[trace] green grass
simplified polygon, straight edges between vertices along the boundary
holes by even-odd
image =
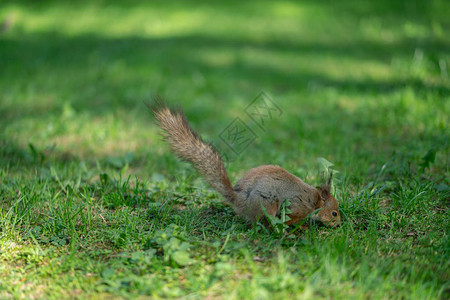
[[[0,44],[0,298],[109,298],[162,297],[260,299],[350,299],[445,299],[450,297],[449,181],[450,51],[450,5],[445,1],[340,1],[338,6],[334,1],[212,1],[123,1],[1,1],[0,20],[3,24]],[[340,203],[343,225],[333,230],[308,221],[309,228],[280,237],[273,229],[248,224],[220,202],[220,196],[208,188],[189,165],[176,159],[169,151],[143,102],[157,93],[184,109],[193,127],[231,159],[226,165],[234,184],[249,168],[263,164],[278,164],[312,184],[320,184],[318,156],[333,162],[337,173],[332,187]],[[236,116],[252,128],[258,137],[240,156],[233,156],[219,136]],[[260,129],[243,111],[264,90],[283,111]]]

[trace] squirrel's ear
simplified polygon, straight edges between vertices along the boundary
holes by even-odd
[[[318,188],[320,195],[323,201],[327,201],[329,199],[331,192],[331,182],[333,175],[333,173],[331,172],[327,182],[326,184],[319,187]]]
[[[321,196],[322,201],[327,201],[329,199],[330,193],[330,186],[326,185],[326,186],[317,187],[317,188],[319,192],[320,198]]]

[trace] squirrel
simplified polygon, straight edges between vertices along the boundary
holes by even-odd
[[[152,111],[157,121],[158,126],[162,129],[164,138],[170,145],[173,152],[182,159],[191,163],[210,186],[223,196],[225,202],[229,204],[237,214],[244,217],[251,222],[256,222],[264,217],[265,213],[274,216],[279,216],[282,204],[286,199],[290,200],[290,210],[289,219],[285,224],[294,225],[317,210],[319,211],[310,217],[334,228],[339,225],[341,221],[337,200],[330,194],[331,179],[330,175],[327,184],[316,188],[307,184],[299,178],[277,165],[263,165],[251,169],[233,186],[228,176],[221,156],[211,144],[206,143],[190,126],[185,115],[181,109],[175,110],[169,108],[161,98],[154,98],[154,105],[145,103]]]

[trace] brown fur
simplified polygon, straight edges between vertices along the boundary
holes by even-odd
[[[186,118],[182,111],[170,110],[162,100],[157,99],[155,106],[151,107],[160,127],[165,133],[165,137],[171,147],[173,152],[183,159],[192,163],[209,185],[219,192],[238,214],[253,222],[263,217],[264,213],[261,206],[263,206],[268,214],[276,216],[280,214],[281,206],[285,199],[289,199],[291,203],[290,208],[292,212],[289,216],[291,220],[286,224],[295,224],[317,209],[321,210],[311,217],[327,225],[336,226],[340,224],[340,218],[337,201],[330,193],[330,180],[326,186],[318,188],[312,187],[279,166],[265,165],[250,169],[236,184],[233,188],[221,158],[217,151],[210,145],[204,142],[198,134],[190,127]]]

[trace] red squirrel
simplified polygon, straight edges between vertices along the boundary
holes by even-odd
[[[273,165],[264,165],[251,169],[233,186],[228,176],[221,155],[209,144],[204,142],[200,136],[191,128],[184,113],[180,110],[170,110],[162,99],[155,99],[155,105],[147,105],[152,111],[158,122],[158,126],[163,130],[165,139],[170,145],[172,150],[176,155],[192,164],[208,184],[224,197],[225,202],[229,204],[237,214],[244,217],[251,222],[255,222],[263,218],[265,213],[276,217],[280,214],[281,206],[286,199],[290,199],[290,220],[286,224],[295,224],[305,218],[316,210],[319,211],[311,216],[326,225],[334,227],[339,225],[341,221],[337,200],[330,194],[331,175],[326,185],[316,188],[307,184],[300,179],[279,166]]]

